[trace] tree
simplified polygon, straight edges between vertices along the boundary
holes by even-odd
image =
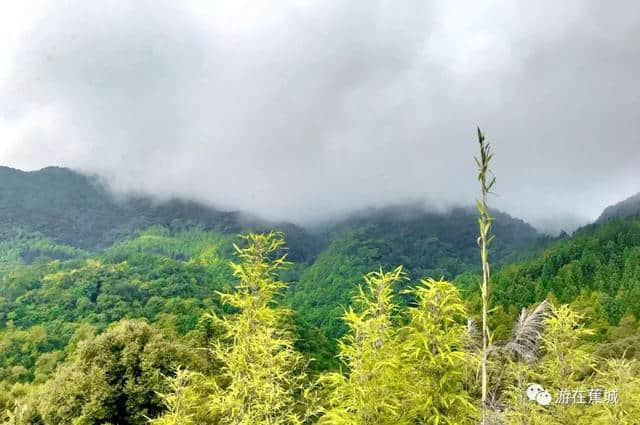
[[[328,373],[321,377],[320,381],[328,390],[327,405],[319,424],[344,425],[399,425],[411,423],[412,412],[407,409],[407,368],[411,366],[404,362],[396,330],[393,326],[392,315],[395,307],[392,301],[392,285],[397,282],[406,278],[400,266],[391,272],[372,272],[366,275],[355,301],[359,311],[349,308],[344,315],[344,319],[350,331],[339,343],[340,352],[339,357],[348,370],[346,375],[340,372]]]
[[[185,369],[177,369],[175,376],[167,377],[169,384],[170,393],[160,395],[163,401],[166,411],[161,417],[149,421],[150,425],[199,425],[210,424],[209,417],[206,410],[201,407],[207,404],[206,392],[201,389],[206,383],[203,375],[189,371]]]
[[[402,343],[403,363],[408,366],[408,375],[405,381],[406,395],[411,401],[411,407],[415,416],[414,423],[455,425],[475,423],[477,412],[470,395],[464,385],[466,371],[471,370],[466,366],[476,364],[477,357],[465,350],[470,336],[466,325],[467,313],[457,288],[449,282],[424,279],[417,288],[407,291],[416,297],[416,305],[408,309],[409,323],[404,329],[406,336]]]
[[[275,297],[287,284],[278,280],[278,273],[288,264],[285,260],[286,255],[278,255],[284,248],[283,234],[271,232],[267,234],[250,233],[243,237],[248,246],[242,248],[234,245],[239,262],[232,262],[233,275],[239,280],[232,293],[219,293],[223,302],[236,313],[222,317],[212,314],[208,317],[219,330],[220,337],[212,343],[211,353],[218,369],[216,375],[201,379],[179,373],[180,380],[173,382],[174,392],[163,396],[169,412],[151,423],[158,424],[189,423],[196,417],[206,417],[206,423],[232,425],[293,425],[303,423],[307,414],[303,384],[306,380],[304,358],[293,349],[294,341],[288,325],[290,313],[287,309],[275,307]],[[205,406],[192,401],[198,398],[206,400]]]
[[[638,383],[627,380],[628,374],[619,374],[620,369],[613,367],[596,368],[596,361],[586,340],[593,332],[583,325],[583,318],[566,305],[551,308],[551,312],[544,321],[544,329],[539,333],[542,345],[541,355],[530,358],[528,362],[514,357],[504,367],[512,381],[506,392],[507,406],[504,417],[505,423],[509,425],[548,425],[610,423],[632,425],[634,416],[607,404],[588,404],[589,389],[597,389],[601,391],[620,387],[630,388]],[[542,406],[527,399],[525,392],[528,386],[533,383],[539,384],[555,398],[549,406]],[[598,421],[604,417],[616,417],[615,421]],[[634,409],[632,403],[628,403],[627,408]]]
[[[394,303],[392,286],[406,277],[399,266],[393,272],[373,272],[366,275],[364,284],[355,300],[358,310],[349,309],[344,317],[351,332],[340,341],[340,357],[348,373],[337,372],[325,374],[319,379],[328,390],[327,408],[319,423],[335,425],[448,424],[474,424],[477,410],[464,386],[466,366],[475,357],[464,350],[468,337],[465,323],[466,311],[456,288],[448,282],[426,279],[416,288],[402,291],[415,299],[415,305],[406,312],[406,325],[398,327]]]
[[[131,320],[118,323],[102,334],[93,339],[82,342],[70,361],[63,365],[41,389],[38,409],[45,425],[79,425],[118,424],[141,425],[147,423],[147,417],[159,414],[164,407],[158,393],[166,390],[166,383],[162,374],[171,375],[176,363],[190,365],[194,362],[193,354],[182,345],[167,341],[159,331],[142,321]]]
[[[214,356],[222,365],[213,393],[210,397],[210,411],[219,424],[249,425],[301,424],[304,414],[297,397],[305,378],[302,356],[293,349],[294,342],[290,330],[284,325],[291,313],[288,309],[274,307],[275,296],[287,285],[277,279],[278,272],[289,263],[285,262],[286,255],[276,256],[285,244],[282,234],[273,232],[266,234],[250,233],[243,238],[248,242],[247,248],[234,247],[240,262],[232,262],[233,275],[239,280],[234,293],[220,294],[223,302],[239,310],[238,314],[218,319],[224,331],[223,339],[216,342],[212,348]]]

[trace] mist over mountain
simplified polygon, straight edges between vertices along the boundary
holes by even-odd
[[[242,7],[243,2],[91,2],[71,0],[63,7],[48,1],[6,6],[0,19],[0,31],[5,47],[0,54],[0,112],[0,163],[32,171],[52,163],[101,175],[119,192],[138,191],[166,199],[184,197],[229,210],[254,211],[270,220],[298,222],[339,216],[354,210],[415,200],[444,206],[471,204],[476,195],[473,159],[476,150],[475,125],[482,126],[495,149],[494,170],[498,179],[493,205],[553,233],[593,221],[604,207],[637,191],[640,123],[640,83],[634,70],[640,69],[640,7],[638,2],[467,2],[462,6],[444,1],[373,2],[259,1],[255,8]]]
[[[228,234],[237,234],[251,229],[258,231],[275,229],[285,231],[293,261],[309,262],[332,242],[355,232],[362,241],[376,241],[384,247],[380,252],[379,261],[388,265],[405,263],[409,269],[432,270],[436,273],[451,276],[470,267],[477,262],[475,235],[477,231],[476,212],[471,207],[433,208],[420,202],[404,203],[354,211],[328,221],[318,222],[306,228],[297,224],[264,220],[257,211],[228,211],[187,199],[176,198],[164,200],[140,194],[125,196],[114,194],[97,176],[87,176],[66,168],[50,167],[31,172],[27,172],[0,166],[0,236],[11,239],[22,232],[37,233],[52,238],[60,243],[87,250],[101,250],[120,240],[130,238],[153,225],[161,225],[174,232],[196,227]],[[495,231],[498,236],[494,256],[498,261],[525,250],[544,237],[530,225],[505,213],[495,211]],[[429,256],[420,245],[425,243],[431,248]]]
[[[6,167],[0,167],[0,238],[11,238],[22,232],[30,233],[35,232],[54,239],[60,243],[88,250],[100,250],[120,240],[134,236],[139,231],[154,225],[160,225],[176,231],[196,226],[206,230],[212,230],[228,234],[236,234],[251,229],[257,230],[278,229],[288,233],[290,246],[295,249],[293,260],[308,261],[319,248],[317,239],[302,228],[291,223],[268,221],[252,215],[236,211],[225,211],[190,200],[177,198],[162,200],[142,195],[118,196],[111,192],[97,176],[88,176],[62,167],[48,167],[38,171],[26,172]]]
[[[598,218],[596,222],[600,223],[615,218],[622,218],[640,215],[640,192],[628,198],[607,207]]]
[[[0,18],[0,425],[183,425],[568,424],[638,425],[640,414],[640,192],[640,1],[372,0],[136,0],[3,2]]]

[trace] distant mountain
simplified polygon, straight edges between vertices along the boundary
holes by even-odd
[[[420,269],[433,271],[439,268],[442,273],[449,276],[459,273],[478,263],[478,248],[476,242],[478,230],[477,211],[473,208],[453,208],[447,211],[432,211],[421,204],[403,204],[359,211],[325,229],[325,238],[332,241],[347,233],[354,233],[370,247],[378,246],[383,242],[384,247],[380,246],[380,259],[384,264],[404,264],[409,270]],[[491,231],[496,235],[492,248],[493,260],[499,262],[529,248],[543,237],[536,229],[522,220],[493,209],[491,213],[495,220]],[[447,257],[447,265],[441,264],[443,257]]]
[[[640,215],[640,193],[638,193],[620,202],[605,208],[604,210],[596,222],[598,223],[607,221],[613,218],[623,218]]]
[[[571,237],[558,238],[538,255],[516,264],[509,265],[494,273],[492,295],[495,302],[506,308],[510,306],[523,308],[551,296],[560,303],[568,303],[581,298],[582,308],[587,308],[590,321],[604,316],[611,324],[616,324],[626,314],[633,314],[640,319],[640,216],[635,216],[591,224],[580,228]]]
[[[30,173],[0,166],[0,328],[9,321],[22,328],[52,323],[53,318],[61,315],[59,306],[65,305],[65,321],[96,320],[101,326],[128,316],[164,320],[174,316],[179,329],[193,330],[202,310],[218,305],[213,290],[221,290],[231,279],[227,263],[230,258],[230,235],[248,231],[282,230],[285,234],[290,260],[296,264],[280,278],[290,283],[282,301],[296,311],[295,319],[306,341],[324,341],[320,336],[338,337],[345,331],[342,315],[365,274],[382,267],[386,270],[402,265],[412,279],[464,276],[479,271],[477,212],[472,208],[459,208],[438,212],[417,204],[406,204],[363,210],[308,229],[289,223],[271,222],[235,211],[224,211],[196,202],[177,199],[161,202],[149,197],[116,198],[100,181],[65,168],[51,167]],[[493,211],[495,240],[491,249],[491,262],[496,265],[517,260],[548,240],[527,223],[498,211]],[[46,275],[48,279],[66,279],[50,293],[51,285],[44,285]],[[331,362],[334,347],[321,343],[322,350],[331,348],[324,361]],[[0,355],[0,373],[14,362],[12,353],[4,367]],[[302,351],[315,353],[320,348],[309,346]],[[34,365],[32,359],[22,359],[19,364]],[[6,270],[27,270],[23,273],[5,273]],[[195,226],[204,230],[183,232]],[[78,270],[66,275],[62,270]],[[196,307],[184,307],[182,301]],[[52,337],[60,333],[52,328]],[[164,227],[147,229],[156,224]]]
[[[480,259],[476,242],[478,233],[477,212],[471,208],[457,208],[444,212],[430,211],[419,205],[397,205],[384,208],[365,210],[324,228],[320,237],[329,243],[328,247],[320,253],[314,263],[302,271],[296,282],[291,285],[287,298],[301,322],[321,328],[330,338],[342,335],[346,330],[342,318],[345,306],[350,304],[354,292],[363,279],[364,274],[383,267],[386,271],[401,265],[414,282],[421,278],[431,277],[437,279],[444,277],[450,279],[462,273],[480,271]],[[496,236],[491,251],[491,259],[494,264],[514,261],[546,241],[534,228],[523,221],[497,211],[491,211],[494,217],[493,232]]]
[[[250,229],[259,230],[278,229],[286,232],[294,260],[308,262],[320,248],[316,239],[301,227],[288,223],[275,223],[249,217],[237,211],[222,211],[197,202],[177,199],[163,202],[141,196],[116,199],[98,179],[78,173],[67,168],[49,167],[36,171],[28,172],[6,167],[0,167],[0,239],[9,239],[21,232],[41,234],[63,244],[88,250],[99,250],[112,245],[115,241],[135,235],[137,231],[153,225],[160,225],[176,230],[197,226],[222,233],[237,233]]]
[[[176,231],[195,226],[225,234],[239,233],[251,229],[257,231],[275,229],[285,231],[292,261],[310,264],[333,241],[342,240],[349,235],[362,246],[377,247],[375,262],[386,265],[403,264],[410,270],[451,276],[477,265],[477,248],[475,244],[477,231],[476,212],[469,208],[458,208],[445,212],[434,212],[413,204],[399,205],[361,211],[310,231],[291,223],[271,222],[236,211],[222,211],[199,202],[177,199],[162,202],[145,196],[117,198],[95,177],[87,176],[66,168],[48,167],[37,171],[27,172],[0,166],[0,239],[10,239],[20,233],[39,233],[63,244],[91,251],[101,250],[122,239],[128,238],[153,225],[160,225]],[[527,223],[495,210],[495,228],[496,238],[492,253],[495,262],[516,256],[540,239],[541,235]]]

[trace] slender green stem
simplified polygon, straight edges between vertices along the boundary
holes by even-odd
[[[488,259],[489,253],[489,247],[493,237],[489,236],[491,228],[492,218],[489,213],[487,203],[487,197],[496,181],[489,169],[489,166],[492,156],[489,144],[485,142],[484,136],[478,127],[478,139],[480,147],[480,158],[475,158],[478,169],[478,179],[481,185],[481,197],[476,204],[479,214],[478,224],[479,224],[480,235],[478,239],[478,244],[480,248],[482,267],[482,284],[481,288],[482,306],[482,345],[481,376],[482,396],[481,400],[482,406],[482,424],[486,425],[487,394],[488,392],[488,378],[487,367],[488,361],[487,354],[490,341],[490,335],[488,325],[489,288],[490,272],[490,267]]]

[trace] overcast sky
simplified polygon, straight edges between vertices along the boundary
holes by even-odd
[[[477,188],[473,159],[477,149],[474,126],[481,125],[494,147],[498,195],[492,204],[543,228],[556,229],[592,220],[607,206],[640,190],[640,1],[374,1],[138,1],[58,1],[4,2],[0,19],[0,164],[28,170],[56,164],[104,176],[116,190],[191,197],[225,208],[243,209],[266,217],[304,222],[371,205],[426,199],[430,205],[472,204]]]

